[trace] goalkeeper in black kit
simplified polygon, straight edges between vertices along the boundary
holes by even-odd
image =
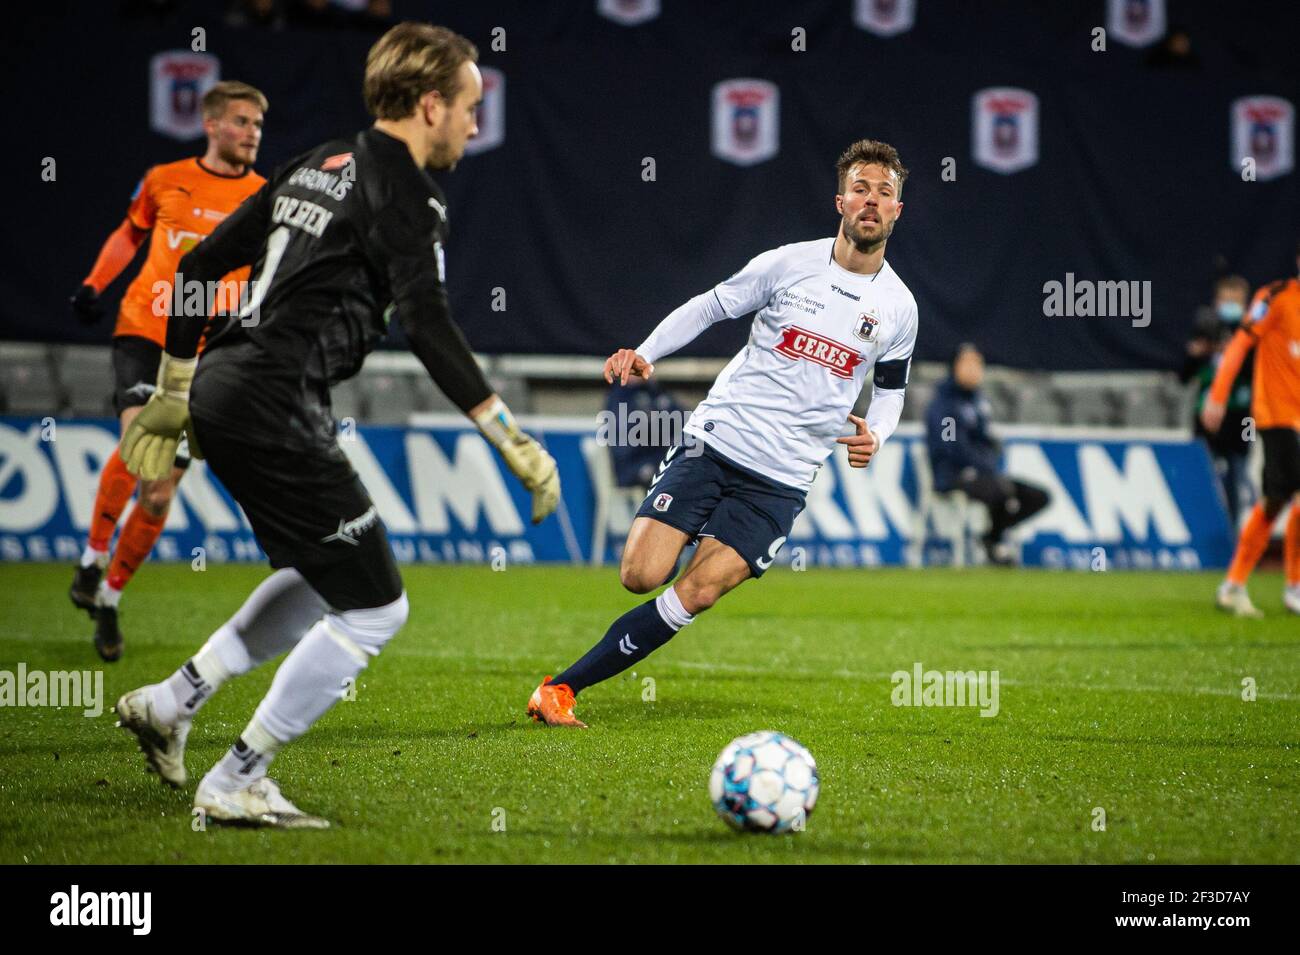
[[[151,769],[175,786],[185,784],[184,742],[195,713],[225,681],[289,650],[245,731],[199,784],[194,805],[212,819],[293,828],[324,828],[328,822],[302,812],[282,795],[266,769],[279,749],[309,730],[407,620],[408,600],[377,509],[336,441],[328,387],[357,374],[367,353],[384,337],[393,307],[414,351],[444,393],[472,419],[532,495],[535,524],[555,510],[561,493],[556,462],[537,442],[520,431],[505,404],[491,391],[450,313],[444,281],[447,201],[426,169],[452,169],[476,131],[475,114],[483,93],[475,46],[448,29],[406,22],[385,33],[368,54],[363,93],[376,123],[352,138],[328,142],[291,161],[180,262],[157,390],[122,438],[121,454],[131,472],[149,480],[169,471],[182,432],[242,507],[275,572],[258,586],[235,615],[168,679],[127,693],[115,705],[120,725],[135,735]],[[254,283],[238,317],[210,333],[201,364],[194,357],[209,314],[206,296],[194,294],[235,268],[253,262]]]

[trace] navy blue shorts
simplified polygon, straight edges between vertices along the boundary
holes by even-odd
[[[694,538],[712,537],[740,553],[754,577],[762,576],[786,541],[795,520],[805,505],[806,493],[770,480],[734,463],[704,444],[702,453],[690,455],[680,445],[670,450],[636,515],[668,524]]]

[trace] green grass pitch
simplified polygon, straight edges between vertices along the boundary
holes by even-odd
[[[116,665],[101,665],[90,646],[88,620],[67,602],[68,567],[0,564],[0,669],[104,669],[105,714],[95,720],[69,708],[0,708],[0,863],[579,862],[1163,863],[1300,862],[1300,621],[1283,613],[1279,574],[1257,574],[1251,589],[1267,620],[1228,619],[1210,607],[1215,575],[905,570],[776,572],[738,589],[635,671],[584,692],[578,703],[588,731],[548,730],[525,719],[524,705],[537,680],[577,658],[636,597],[623,592],[612,569],[409,567],[404,574],[413,609],[408,625],[361,677],[356,700],[338,704],[307,736],[282,752],[272,771],[292,800],[336,822],[328,833],[191,828],[192,787],[245,724],[273,675],[270,665],[226,686],[203,710],[190,737],[188,790],[172,791],[146,772],[130,737],[113,727],[111,704],[124,690],[162,678],[189,656],[268,571],[261,567],[146,565],[123,599],[126,657]],[[714,815],[705,790],[710,764],[731,738],[764,727],[788,732],[811,749],[822,772],[822,796],[805,832],[777,837],[734,834]],[[998,670],[999,714],[987,719],[971,708],[895,707],[889,675],[919,663],[936,670]],[[1253,678],[1258,699],[1243,701],[1242,682]],[[1105,811],[1105,831],[1094,831],[1097,807]]]

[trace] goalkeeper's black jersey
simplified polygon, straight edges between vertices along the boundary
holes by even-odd
[[[332,436],[333,424],[328,409],[328,386],[355,375],[368,354],[385,335],[390,316],[397,315],[416,353],[451,400],[466,410],[491,394],[458,328],[451,322],[444,280],[444,245],[447,235],[446,201],[435,181],[415,163],[405,143],[373,128],[350,139],[330,141],[287,163],[179,264],[178,283],[211,282],[242,264],[253,262],[251,281],[239,317],[215,328],[199,366],[191,403],[195,418],[210,427],[268,438],[319,440]],[[178,358],[193,355],[204,321],[174,308],[168,330],[167,351]]]

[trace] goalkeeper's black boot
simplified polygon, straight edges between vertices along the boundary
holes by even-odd
[[[124,640],[118,625],[118,611],[116,607],[100,604],[95,611],[95,624],[94,645],[101,658],[107,662],[116,662],[122,656]]]
[[[90,617],[94,620],[96,608],[95,598],[103,573],[103,569],[97,562],[87,567],[78,565],[75,570],[74,579],[69,591],[69,596],[74,606],[87,612]]]

